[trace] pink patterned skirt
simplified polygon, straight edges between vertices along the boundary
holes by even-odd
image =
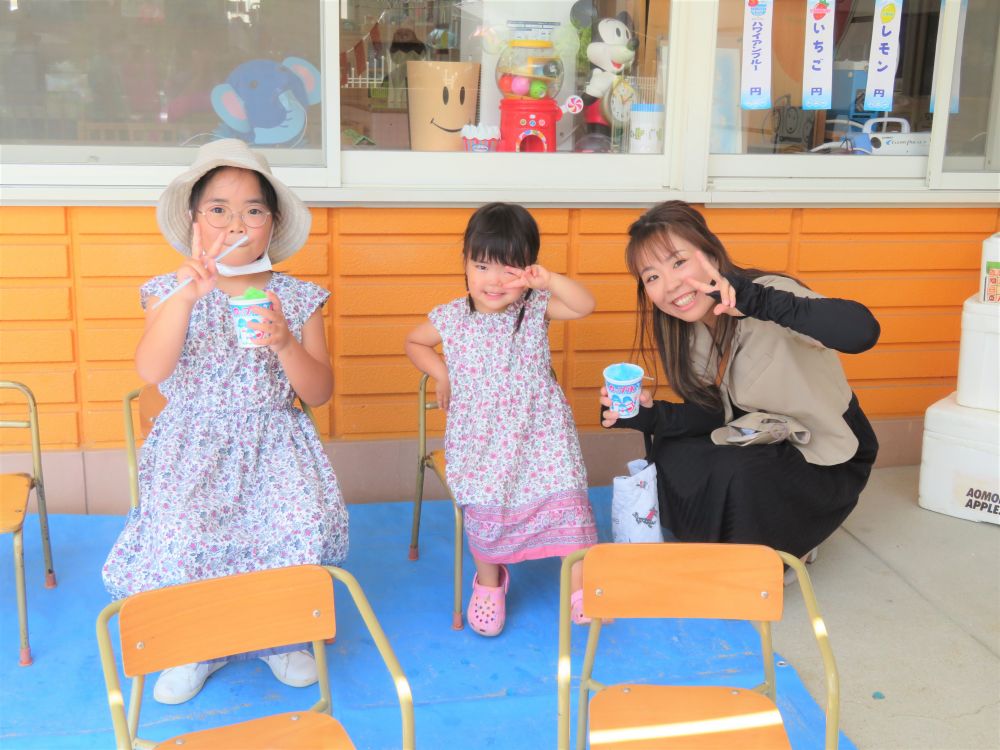
[[[512,508],[466,504],[464,508],[464,522],[471,552],[475,558],[488,563],[514,563],[527,560],[566,555],[576,550],[591,546],[597,542],[596,526],[586,490],[561,491]]]

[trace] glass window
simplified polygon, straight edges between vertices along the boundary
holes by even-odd
[[[951,98],[944,165],[944,171],[962,172],[975,171],[1000,172],[1000,83],[997,79],[1000,62],[998,39],[1000,32],[1000,4],[993,0],[963,0],[959,24],[959,43],[956,49],[955,69],[951,87]]]
[[[711,150],[715,154],[778,154],[797,153],[926,156],[929,150],[931,123],[930,94],[941,0],[720,0]]]
[[[320,56],[321,4],[318,0],[229,0],[207,3],[202,0],[108,0],[101,2],[67,2],[56,0],[5,3],[0,13],[0,141],[11,146],[78,146],[74,149],[33,149],[32,160],[91,162],[96,147],[117,147],[113,161],[150,160],[148,147],[193,147],[220,137],[239,137],[262,148],[315,149],[322,164],[322,136]],[[173,161],[170,152],[160,152],[154,161]],[[188,163],[189,154],[178,152],[175,162]],[[275,163],[302,162],[277,156]],[[141,147],[130,158],[127,147]]]
[[[659,40],[666,37],[669,1],[650,3],[627,0],[464,0],[342,0],[340,33],[341,145],[344,150],[369,150],[633,153],[663,153],[664,94],[658,61]]]

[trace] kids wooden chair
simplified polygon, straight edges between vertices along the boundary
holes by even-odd
[[[30,389],[22,383],[10,381],[0,381],[0,389],[17,391],[25,398],[26,419],[0,419],[0,427],[29,429],[32,452],[32,473],[0,473],[0,533],[11,533],[13,538],[17,606],[20,636],[20,649],[19,666],[30,666],[33,662],[30,649],[28,630],[22,530],[32,489],[36,495],[46,574],[45,579],[45,588],[55,588],[57,583],[52,560],[41,460],[41,453],[36,399]]]
[[[775,701],[775,675],[770,623],[781,620],[783,604],[783,562],[795,571],[823,662],[827,688],[825,750],[835,750],[838,745],[839,699],[838,673],[806,568],[796,557],[760,545],[671,543],[667,544],[602,544],[567,555],[562,566],[559,634],[558,689],[558,749],[568,750],[570,735],[570,683],[571,677],[570,570],[575,561],[583,559],[584,615],[592,618],[580,678],[576,747],[607,748],[680,748],[696,750],[731,748],[791,748]],[[722,686],[668,686],[641,684],[605,685],[591,678],[602,621],[611,618],[707,618],[752,621],[761,636],[764,682],[752,689]]]
[[[438,408],[437,401],[427,401],[427,383],[430,377],[423,373],[418,388],[418,449],[416,489],[409,554],[409,560],[417,560],[419,556],[418,541],[425,472],[428,467],[434,471],[447,491],[454,509],[454,591],[452,621],[453,630],[461,630],[464,626],[462,600],[462,587],[464,536],[462,508],[456,503],[446,480],[445,452],[442,448],[428,453],[426,434],[426,414],[428,410]]]
[[[138,418],[140,434],[143,439],[147,438],[158,415],[166,405],[167,401],[156,385],[147,384],[126,394],[123,400],[123,412],[126,441],[126,453],[128,469],[131,507],[136,509],[139,504],[139,496],[136,437],[133,414],[133,402],[138,400]],[[314,413],[308,405],[300,400],[300,406],[318,432],[318,427]]]
[[[332,717],[330,684],[324,639],[336,633],[333,580],[346,586],[392,679],[400,707],[402,727],[401,748],[411,750],[415,747],[412,698],[409,683],[360,585],[352,575],[337,567],[293,566],[200,581],[143,592],[107,605],[97,617],[97,636],[117,749],[124,750],[135,747],[236,748],[255,750],[278,748],[354,748],[343,725]],[[320,700],[307,710],[277,714],[225,726],[188,733],[157,743],[137,737],[145,675],[171,666],[311,640],[318,670]],[[108,620],[118,613],[119,645],[124,675],[133,678],[127,715],[121,689]]]
[[[157,417],[167,403],[156,385],[148,384],[129,392],[123,399],[123,412],[126,441],[126,454],[128,467],[131,508],[138,508],[139,502],[136,434],[134,424],[132,403],[138,399],[138,411],[139,431],[142,438],[147,438]]]

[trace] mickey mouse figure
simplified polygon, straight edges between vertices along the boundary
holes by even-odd
[[[577,0],[571,8],[571,22],[579,29],[591,26],[591,41],[587,47],[587,57],[591,64],[591,76],[583,92],[584,114],[588,133],[577,143],[576,150],[588,152],[606,152],[611,150],[612,118],[621,122],[627,120],[627,107],[624,111],[616,110],[611,93],[624,81],[623,76],[633,63],[639,43],[631,16],[623,11],[613,18],[600,17],[592,0]]]

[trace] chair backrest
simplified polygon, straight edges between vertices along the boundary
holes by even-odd
[[[614,617],[629,618],[697,618],[753,621],[760,635],[764,682],[754,689],[774,700],[776,684],[770,623],[782,619],[784,586],[783,563],[795,570],[813,634],[821,653],[827,690],[825,748],[831,750],[837,747],[839,712],[839,678],[825,628],[804,563],[790,555],[761,545],[669,543],[665,544],[601,544],[566,555],[561,568],[558,691],[558,748],[568,748],[570,735],[571,632],[570,613],[571,568],[578,560],[583,562],[583,613],[592,619],[580,678],[579,739],[586,736],[586,707],[590,691],[604,687],[590,678],[603,620]]]
[[[776,621],[781,619],[783,602],[783,576],[782,561],[774,550],[765,546],[726,544],[601,544],[590,548],[583,559],[584,613],[591,617],[609,618],[618,617],[647,618],[655,617],[733,619]]]
[[[438,406],[436,401],[427,402],[427,386],[431,376],[423,372],[420,379],[418,389],[418,398],[420,411],[423,412],[424,410],[436,408]]]
[[[414,748],[413,706],[409,683],[360,585],[350,573],[339,568],[308,565],[266,570],[205,580],[143,592],[107,605],[97,617],[97,634],[108,699],[118,747],[135,747],[144,675],[170,666],[285,645],[311,641],[316,658],[321,700],[309,710],[330,712],[330,687],[324,640],[336,634],[333,581],[343,584],[357,608],[371,638],[389,672],[400,704],[403,749]],[[119,639],[123,672],[134,678],[128,718],[125,711],[111,640],[109,621],[116,612],[119,616]]]
[[[167,400],[161,393],[156,385],[148,384],[139,389],[138,402],[140,434],[143,439],[147,438],[151,431],[155,420],[167,404]]]
[[[315,641],[333,637],[336,631],[332,581],[326,570],[317,566],[298,566],[259,571],[142,592],[127,599],[118,611],[123,671],[129,677],[161,670],[168,667],[290,644]]]
[[[430,378],[425,372],[420,379],[418,389],[418,452],[421,457],[426,456],[427,430],[427,411],[438,407],[437,401],[427,401],[427,385]]]
[[[123,400],[123,411],[125,435],[125,444],[129,478],[130,500],[132,509],[139,506],[139,497],[136,438],[134,425],[132,403],[138,398],[139,424],[139,431],[142,438],[148,437],[156,418],[168,402],[156,385],[147,384],[126,394]]]
[[[16,390],[25,398],[26,412],[26,419],[0,419],[0,428],[21,428],[30,430],[30,439],[33,462],[32,477],[36,487],[41,481],[42,473],[40,439],[39,434],[37,404],[34,395],[28,386],[16,381],[0,381],[0,390]]]

